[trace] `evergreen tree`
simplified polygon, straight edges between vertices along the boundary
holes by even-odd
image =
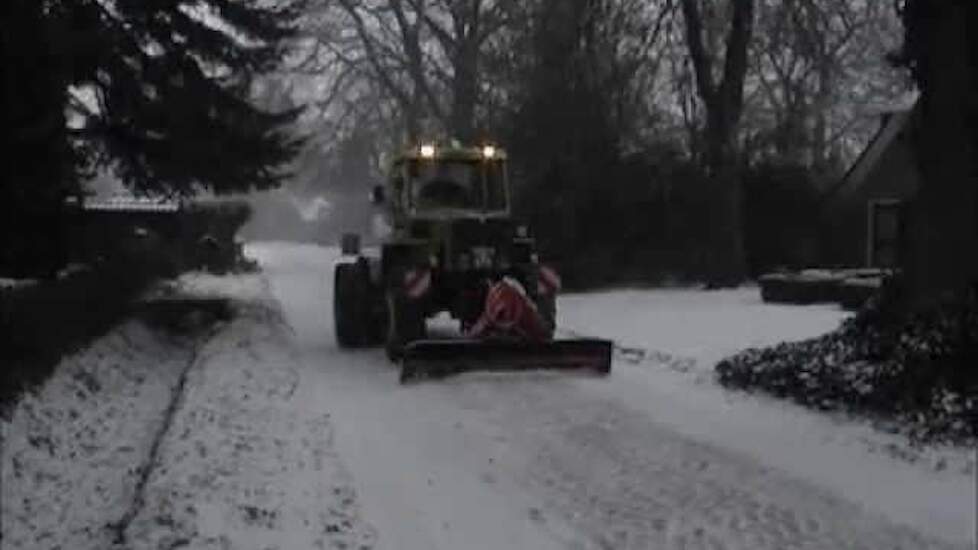
[[[38,49],[52,53],[53,62],[17,63],[4,76],[4,87],[9,91],[2,106],[6,120],[34,96],[59,98],[61,106],[48,101],[43,108],[46,117],[58,118],[63,133],[67,127],[73,156],[61,157],[46,154],[60,136],[51,133],[50,142],[24,161],[57,166],[67,161],[73,174],[82,172],[93,163],[106,164],[129,186],[140,191],[189,194],[201,189],[224,192],[276,186],[300,144],[286,129],[297,112],[271,113],[256,106],[249,98],[254,78],[275,69],[284,57],[298,8],[295,3],[234,0],[7,0],[3,20],[25,25],[20,29],[9,29],[3,35],[46,37]],[[3,59],[40,57],[26,43],[3,40]],[[39,71],[47,77],[24,80],[25,76]],[[62,114],[71,104],[73,115],[66,121]],[[34,185],[61,185],[49,179]]]
[[[39,181],[51,182],[44,190],[44,195],[58,195],[57,190],[65,188],[74,179],[64,169],[74,163],[70,155],[64,112],[67,89],[67,78],[64,72],[64,64],[52,41],[54,30],[45,17],[42,3],[35,0],[11,0],[0,5],[0,86],[0,119],[3,153],[8,160],[4,167],[4,185],[0,186],[0,193],[5,203],[17,201],[17,197],[29,195]]]
[[[81,167],[85,159],[75,156],[67,133],[65,111],[68,84],[64,60],[52,42],[56,31],[45,13],[43,3],[36,0],[7,0],[0,3],[0,149],[4,160],[0,169],[0,272],[21,276],[42,270],[49,273],[55,268],[60,254],[57,221],[61,213],[65,195],[77,189],[76,167]]]

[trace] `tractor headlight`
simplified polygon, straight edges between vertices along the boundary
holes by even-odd
[[[420,147],[420,154],[423,158],[430,159],[434,158],[436,153],[436,147],[432,144],[422,144]]]
[[[491,145],[484,146],[482,151],[483,155],[486,159],[493,159],[496,155],[497,151],[495,147]]]

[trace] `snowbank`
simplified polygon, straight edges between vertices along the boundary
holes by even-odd
[[[271,305],[252,302],[239,312],[239,317],[200,351],[201,360],[189,371],[184,395],[160,447],[158,462],[146,483],[144,501],[124,529],[124,544],[142,548],[170,548],[183,545],[189,548],[371,548],[374,532],[360,517],[350,479],[332,448],[332,427],[329,415],[307,415],[296,397],[299,380],[290,329]],[[222,280],[195,277],[191,288],[209,293],[220,291]],[[241,281],[225,281],[228,291],[249,296],[255,289]]]
[[[170,340],[132,320],[111,332],[86,350],[63,361],[49,381],[36,392],[24,396],[2,428],[3,442],[0,500],[4,548],[47,548],[102,549],[110,547],[112,536],[109,524],[125,515],[154,436],[160,426],[172,392],[191,353],[188,343]]]
[[[50,379],[35,393],[25,396],[2,425],[2,456],[0,460],[0,516],[3,548],[62,548],[104,550],[111,548],[371,548],[373,533],[359,517],[356,496],[332,448],[330,417],[306,415],[293,397],[297,384],[295,356],[290,331],[268,295],[267,282],[259,276],[223,277],[188,273],[174,284],[151,293],[146,299],[230,299],[237,316],[201,346],[197,339],[180,339],[152,330],[142,321],[130,320],[76,355],[63,359]]]
[[[38,281],[35,279],[22,279],[4,278],[0,278],[0,290],[17,289],[37,285]]]
[[[190,299],[229,299],[240,305],[257,304],[274,309],[274,305],[269,303],[268,284],[265,278],[259,273],[230,276],[220,276],[204,272],[190,272],[182,275],[174,282],[158,287],[148,294],[146,299],[156,299],[174,296]]]

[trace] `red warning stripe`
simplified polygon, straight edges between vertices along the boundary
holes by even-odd
[[[560,277],[555,270],[546,266],[540,266],[538,272],[539,274],[538,289],[541,293],[548,294],[555,294],[560,291],[562,284]]]
[[[431,285],[431,275],[429,270],[411,270],[406,273],[404,279],[404,284],[407,295],[412,299],[416,299],[420,298],[427,293]]]

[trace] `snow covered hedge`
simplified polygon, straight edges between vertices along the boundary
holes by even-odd
[[[978,440],[978,299],[973,298],[964,303],[947,304],[911,314],[894,313],[874,299],[868,306],[834,332],[818,338],[796,343],[787,343],[764,349],[750,349],[720,362],[716,367],[720,382],[726,386],[746,389],[758,388],[780,397],[792,399],[804,405],[827,410],[843,410],[868,415],[881,420],[895,420],[899,429],[916,440],[965,442]]]
[[[762,297],[765,302],[797,304],[838,303],[847,309],[856,311],[863,307],[870,299],[880,293],[891,277],[891,273],[884,270],[874,269],[810,269],[797,272],[782,272],[766,274],[758,278]]]
[[[215,201],[195,205],[183,214],[173,235],[155,238],[144,227],[142,218],[106,218],[101,231],[93,233],[100,240],[98,248],[89,250],[83,247],[85,267],[65,271],[63,276],[29,285],[5,285],[0,288],[0,413],[23,389],[43,382],[63,355],[79,348],[107,331],[127,315],[135,298],[154,281],[175,276],[189,269],[205,268],[217,272],[253,270],[257,267],[245,259],[235,235],[251,214],[250,208],[243,201]]]
[[[199,201],[190,206],[181,216],[182,231],[181,243],[182,269],[204,269],[217,273],[224,273],[246,271],[253,269],[244,258],[241,244],[237,239],[237,233],[251,217],[253,212],[249,204],[241,200]]]

